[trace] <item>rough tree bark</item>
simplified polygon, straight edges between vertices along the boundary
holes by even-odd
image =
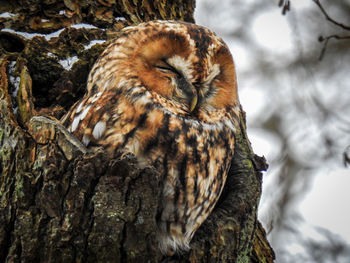
[[[168,262],[273,262],[274,254],[266,239],[265,231],[257,220],[257,209],[261,192],[262,175],[260,171],[266,169],[265,160],[253,154],[246,134],[245,119],[243,110],[237,137],[235,156],[223,194],[214,211],[195,235],[191,244],[192,250],[185,255],[166,259],[160,254],[155,241],[155,215],[159,190],[156,171],[151,167],[143,169],[137,168],[135,159],[131,154],[109,161],[102,149],[93,152],[89,151],[56,121],[84,92],[87,75],[95,60],[111,39],[118,37],[118,31],[124,26],[154,19],[172,19],[193,22],[194,1],[136,0],[66,0],[62,1],[48,0],[18,1],[0,1],[0,89],[0,262],[160,262],[164,260]],[[73,26],[80,23],[87,23],[97,27],[91,28]],[[12,30],[30,33],[48,34],[59,31],[50,35],[19,34]],[[102,43],[94,40],[107,40]]]

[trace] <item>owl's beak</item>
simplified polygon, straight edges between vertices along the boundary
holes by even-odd
[[[194,94],[194,96],[192,98],[190,106],[190,111],[193,112],[196,107],[198,102],[198,98],[197,94]]]
[[[177,83],[178,87],[182,90],[182,94],[181,95],[185,97],[188,107],[189,111],[192,112],[195,110],[198,104],[199,100],[198,96],[198,92],[194,85],[191,84],[186,78],[182,77],[181,78],[177,78]]]

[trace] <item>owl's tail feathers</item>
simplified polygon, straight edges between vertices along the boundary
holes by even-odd
[[[188,236],[181,231],[182,228],[180,224],[172,223],[167,222],[163,222],[159,224],[159,231],[157,236],[158,238],[159,247],[162,254],[169,256],[171,256],[175,254],[181,254],[189,250],[190,248],[189,244],[191,239],[192,238]],[[168,224],[168,227],[165,226]]]

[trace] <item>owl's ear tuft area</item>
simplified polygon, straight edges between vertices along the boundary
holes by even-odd
[[[143,58],[145,62],[151,63],[160,60],[168,58],[174,55],[180,55],[178,56],[188,57],[191,51],[188,47],[187,41],[184,41],[184,39],[179,40],[175,40],[171,38],[172,34],[170,35],[166,34],[157,35],[153,38],[147,39],[142,45],[134,54]]]

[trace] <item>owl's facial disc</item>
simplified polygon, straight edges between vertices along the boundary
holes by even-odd
[[[231,54],[225,45],[219,39],[216,46],[210,45],[205,41],[206,35],[200,35],[197,40],[195,36],[199,31],[189,31],[193,35],[193,41],[189,41],[183,33],[173,30],[169,30],[142,39],[142,43],[134,53],[133,59],[133,63],[143,86],[147,88],[150,92],[166,99],[187,114],[191,114],[196,115],[203,110],[207,112],[214,112],[221,109],[234,106],[238,102],[236,87],[236,80],[234,66]]]
[[[160,65],[155,66],[165,77],[169,79],[171,84],[173,87],[172,98],[173,98],[186,105],[189,111],[192,112],[196,108],[198,100],[198,93],[196,89],[185,76],[177,70],[168,64],[165,66],[158,66]]]
[[[141,75],[141,77],[151,91],[156,90],[158,94],[162,95],[168,99],[173,99],[183,106],[185,111],[190,112],[194,111],[197,105],[198,99],[198,92],[194,86],[189,79],[190,76],[188,74],[190,65],[184,65],[184,62],[177,64],[173,62],[178,61],[181,60],[177,54],[173,57],[163,57],[150,60],[148,63],[143,63],[143,65],[148,65],[147,70],[143,70],[144,74]],[[157,77],[157,81],[149,82],[150,78],[147,78],[147,72],[152,72],[153,80]]]
[[[176,41],[168,37],[160,36],[153,40],[147,39],[147,42],[141,47],[135,62],[136,69],[139,73],[139,77],[144,85],[150,91],[158,94],[169,100],[177,101],[179,106],[186,112],[190,112],[194,110],[198,101],[196,88],[191,83],[189,73],[189,67],[192,64],[181,58],[190,56],[190,50],[186,48],[186,44],[181,45],[180,41]]]
[[[174,79],[174,87],[175,85],[174,93],[175,99],[177,96],[180,100],[185,99],[187,105],[190,112],[194,111],[198,104],[198,91],[195,86],[191,82],[192,76],[189,74],[190,70],[190,63],[187,62],[179,56],[175,55],[163,61],[168,65],[169,70],[176,73]]]

